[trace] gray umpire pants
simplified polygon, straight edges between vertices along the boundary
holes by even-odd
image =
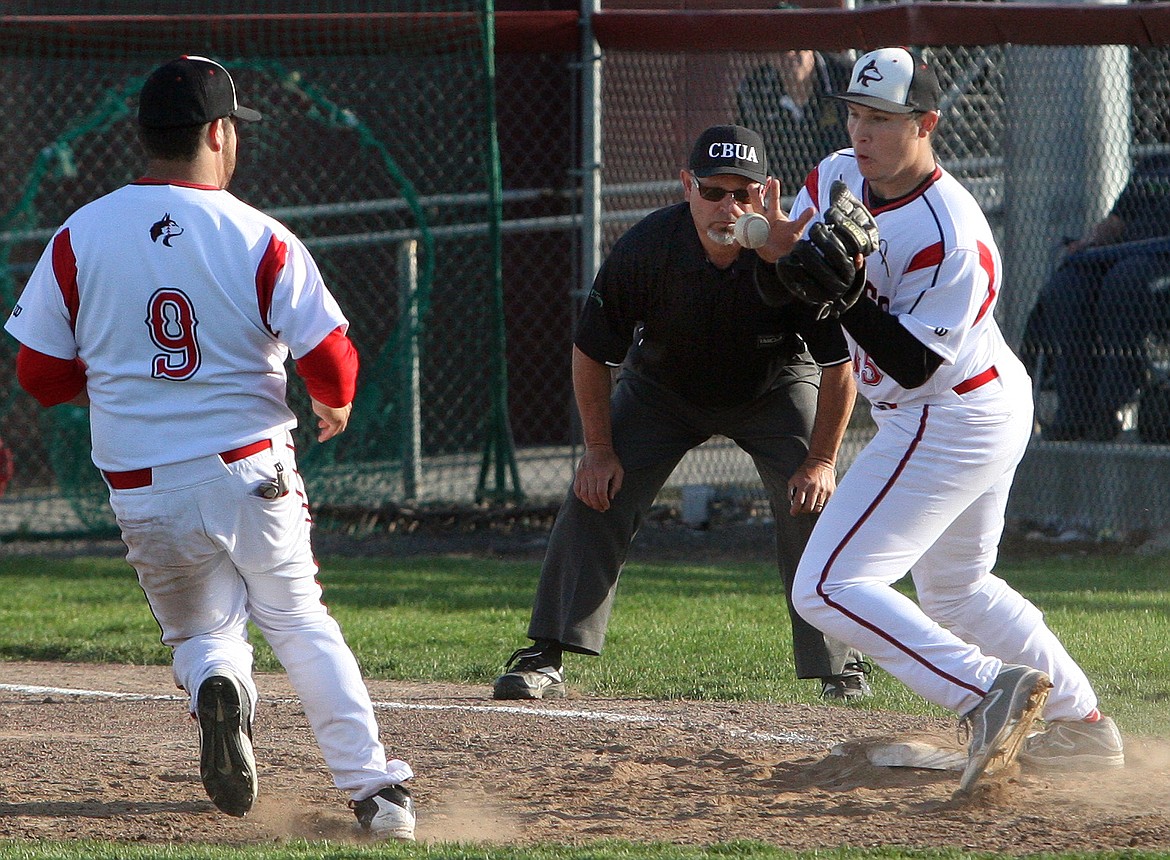
[[[624,468],[623,485],[606,512],[598,512],[583,504],[570,489],[553,525],[527,636],[558,641],[566,651],[596,655],[602,650],[620,574],[633,539],[653,501],[683,456],[715,434],[725,435],[751,456],[770,500],[776,531],[777,565],[785,587],[798,678],[820,678],[841,673],[845,663],[861,659],[861,654],[825,636],[796,613],[791,602],[792,583],[800,557],[816,520],[813,515],[790,516],[787,481],[805,459],[815,411],[820,376],[814,364],[794,366],[784,385],[742,406],[723,409],[701,409],[624,366],[612,396],[613,447]]]

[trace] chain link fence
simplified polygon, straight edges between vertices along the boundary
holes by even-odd
[[[267,121],[245,139],[234,193],[283,219],[306,240],[351,320],[364,367],[353,429],[334,443],[319,447],[302,438],[303,463],[323,526],[375,528],[402,505],[557,504],[580,452],[568,365],[573,325],[588,277],[581,219],[583,178],[590,166],[582,152],[582,64],[576,53],[501,53],[485,64],[480,33],[473,32],[456,63],[450,47],[402,46],[367,39],[359,52],[333,48],[328,55],[222,56]],[[941,71],[945,109],[935,145],[940,159],[982,201],[1000,241],[1007,271],[999,313],[1005,330],[1033,370],[1038,402],[1037,446],[1075,438],[1059,425],[1062,409],[1100,407],[1098,367],[1113,366],[1124,383],[1112,393],[1101,430],[1111,451],[1159,449],[1170,437],[1170,245],[1143,247],[1152,261],[1128,288],[1142,300],[1119,304],[1101,291],[1082,307],[1039,299],[1068,261],[1065,238],[1080,237],[1109,215],[1134,176],[1169,152],[1170,52],[1165,48],[989,45],[927,49]],[[95,62],[83,55],[54,57],[48,44],[43,55],[0,58],[6,85],[0,97],[10,168],[0,179],[0,309],[5,315],[54,227],[80,204],[137,176],[130,110],[140,77],[167,52]],[[694,137],[708,125],[742,120],[737,94],[748,76],[782,59],[779,53],[686,51],[675,53],[606,50],[601,67],[601,252],[646,212],[681,199],[678,175]],[[0,505],[0,535],[108,528],[99,479],[89,463],[84,414],[64,406],[40,411],[8,381],[2,393],[0,428],[17,468]],[[686,457],[664,492],[672,498],[684,484],[710,484],[729,497],[763,496],[749,459],[718,437]],[[858,408],[841,457],[845,468],[871,433],[865,407]],[[1166,224],[1154,205],[1168,172],[1145,184],[1145,220]],[[499,190],[492,189],[492,130],[498,141]],[[0,352],[11,381],[11,339]],[[789,142],[812,158],[814,141]],[[308,405],[298,393],[297,411],[308,425]],[[1118,311],[1115,327],[1104,326],[1106,311]],[[1079,382],[1061,388],[1071,365]]]
[[[1170,52],[1161,47],[988,45],[925,48],[939,70],[944,92],[942,121],[934,143],[940,162],[972,191],[989,217],[1005,258],[1004,290],[998,310],[1001,325],[1034,376],[1037,409],[1036,437],[1009,510],[1023,526],[1095,536],[1161,528],[1167,506],[1153,476],[1166,469],[1170,421],[1170,187],[1167,85],[1170,80]],[[695,134],[708,125],[742,118],[735,95],[762,66],[778,67],[784,60],[780,53],[674,54],[609,51],[606,56],[604,110],[605,182],[619,184],[658,175],[667,189],[660,198],[638,200],[638,205],[663,205],[679,198],[677,174]],[[729,475],[743,491],[760,493],[741,454],[723,440],[715,440],[686,460],[675,479],[725,486]],[[845,467],[869,437],[868,412],[863,406],[856,414],[841,455]],[[1108,244],[1079,252],[1089,260],[1079,264],[1068,239],[1088,237]],[[1095,225],[1121,217],[1125,231],[1102,234]],[[1070,285],[1069,268],[1084,276]],[[844,52],[839,58],[848,64],[857,52]],[[616,226],[606,234],[609,243],[620,233]],[[785,110],[778,95],[773,110]]]
[[[399,6],[398,12],[363,19],[359,2],[297,4],[262,22],[268,4],[232,5],[240,42],[249,43],[248,27],[269,27],[269,47],[263,54],[223,37],[213,3],[202,7],[203,18],[160,19],[138,34],[122,19],[106,35],[99,20],[86,44],[69,41],[70,27],[44,26],[0,58],[1,102],[9,166],[0,179],[0,310],[6,318],[45,244],[67,215],[83,204],[138,177],[143,164],[134,133],[137,95],[145,76],[157,64],[182,53],[208,53],[228,65],[245,102],[261,111],[266,120],[244,131],[233,193],[286,223],[305,240],[351,321],[350,334],[363,358],[357,400],[349,431],[332,445],[316,445],[307,394],[299,383],[290,384],[290,399],[303,424],[298,433],[302,467],[325,520],[417,498],[455,499],[518,492],[507,420],[500,264],[500,194],[495,136],[490,4],[469,0]],[[15,386],[13,361],[17,344],[5,336],[1,348],[0,430],[15,467],[0,506],[0,534],[89,532],[113,528],[103,484],[88,458],[87,410],[65,405],[42,411]],[[122,13],[159,13],[158,2],[125,3]],[[60,3],[55,14],[85,14],[90,4]],[[313,19],[315,13],[351,13],[349,18]]]

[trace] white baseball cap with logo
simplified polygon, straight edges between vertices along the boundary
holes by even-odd
[[[884,112],[904,114],[940,110],[941,90],[935,70],[924,60],[914,57],[907,48],[899,47],[886,47],[864,54],[854,64],[847,92],[834,95],[837,99],[862,105]]]

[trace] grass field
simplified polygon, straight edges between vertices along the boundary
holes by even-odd
[[[630,564],[625,572],[604,658],[568,658],[569,682],[582,694],[627,697],[816,702],[819,690],[813,682],[792,679],[788,623],[779,583],[771,565]],[[463,558],[407,559],[323,559],[325,596],[369,678],[488,684],[523,637],[538,569],[537,563]],[[1098,556],[1005,561],[997,571],[1044,609],[1049,622],[1093,680],[1105,711],[1115,716],[1124,733],[1170,736],[1170,586],[1167,582],[1167,557]],[[169,656],[130,569],[120,558],[0,558],[0,584],[7,598],[0,610],[0,659],[168,664]],[[510,858],[689,858],[700,853],[680,847],[596,843],[587,848],[492,849],[451,846],[384,846],[376,848],[292,844],[246,851],[177,846],[173,848],[0,842],[0,858],[83,857],[266,858],[401,856]],[[943,714],[878,671],[867,707],[911,713]],[[734,843],[707,850],[703,856],[768,858],[801,856],[753,843]],[[860,851],[818,852],[817,857],[964,857],[960,852],[921,853]],[[280,671],[265,643],[256,635],[257,670]]]

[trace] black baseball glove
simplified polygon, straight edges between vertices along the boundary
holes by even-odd
[[[817,318],[837,317],[856,302],[865,285],[865,265],[857,266],[856,260],[859,255],[864,258],[877,249],[879,238],[877,226],[872,215],[842,181],[835,181],[830,190],[830,205],[824,215],[824,221],[810,228],[808,238],[797,242],[789,255],[777,261],[775,271],[780,284],[797,299],[815,308]]]

